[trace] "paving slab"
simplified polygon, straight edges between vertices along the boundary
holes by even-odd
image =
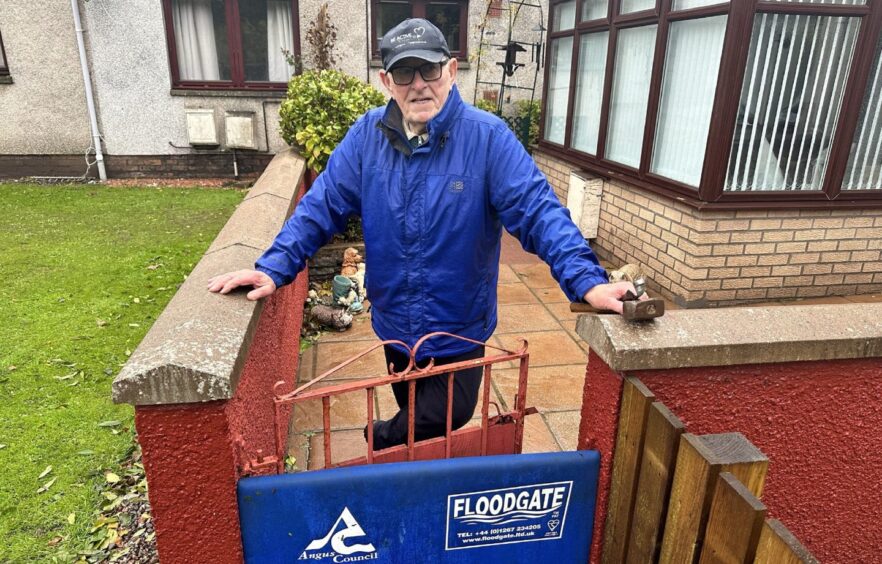
[[[548,266],[541,262],[533,264],[517,264],[511,265],[513,269],[517,274],[521,281],[531,288],[546,288],[559,287],[558,283],[552,276]]]
[[[502,334],[495,336],[502,347],[511,350],[518,348],[523,338],[528,341],[529,365],[531,370],[535,367],[552,365],[575,364],[584,364],[588,361],[585,352],[567,331],[562,329],[548,331]],[[508,362],[507,367],[516,368],[518,363]]]
[[[562,450],[567,451],[576,450],[578,439],[579,426],[581,417],[580,409],[572,411],[567,411],[548,413],[543,414],[548,425],[558,442]]]
[[[585,363],[568,365],[536,367],[530,367],[527,388],[527,407],[535,407],[541,412],[574,409],[581,409],[582,393],[585,375]],[[518,388],[519,372],[516,368],[493,371],[493,379],[500,396],[507,408],[511,408]]]
[[[560,328],[560,324],[542,304],[522,304],[520,305],[501,305],[498,309],[498,320],[495,334],[520,333],[543,330],[552,330]]]

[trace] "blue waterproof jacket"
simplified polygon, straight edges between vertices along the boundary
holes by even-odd
[[[367,267],[366,284],[374,331],[383,340],[398,339],[412,346],[422,335],[439,330],[486,342],[497,324],[497,285],[501,230],[503,226],[520,241],[525,250],[540,255],[570,300],[578,302],[591,287],[607,281],[606,274],[542,173],[502,120],[463,102],[455,85],[440,113],[427,123],[428,141],[413,150],[402,132],[401,112],[395,102],[367,112],[352,127],[331,156],[326,170],[317,178],[271,246],[256,263],[256,268],[270,276],[278,287],[291,282],[313,254],[336,233],[344,230],[348,216],[359,213],[362,217]],[[475,347],[461,340],[442,338],[429,340],[420,349],[420,358],[457,355]]]

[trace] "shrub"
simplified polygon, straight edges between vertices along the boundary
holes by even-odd
[[[480,109],[491,113],[496,114],[497,110],[497,101],[493,100],[481,98],[477,100],[475,106]]]
[[[529,131],[529,144],[533,145],[538,142],[539,134],[539,123],[541,108],[540,100],[534,100],[532,103],[528,100],[518,100],[515,104],[517,117],[525,120],[529,118],[530,122]]]
[[[288,85],[287,95],[280,108],[280,135],[290,145],[299,148],[309,167],[317,173],[323,170],[331,153],[339,143],[355,120],[371,108],[384,104],[385,98],[378,90],[356,78],[334,70],[306,71],[292,78]]]

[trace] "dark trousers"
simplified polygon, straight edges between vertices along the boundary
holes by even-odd
[[[445,435],[446,430],[448,379],[448,373],[443,373],[435,376],[416,380],[415,399],[415,440],[423,440]],[[471,419],[477,403],[483,371],[483,366],[456,371],[454,378],[454,387],[452,415],[452,426],[454,430],[463,426]],[[399,410],[390,420],[374,422],[374,451],[406,443],[408,423],[408,381],[391,384]],[[409,360],[408,356],[389,346],[384,346],[387,365],[391,363],[395,371],[399,372],[405,369]],[[484,357],[484,347],[480,346],[473,350],[456,356],[435,359],[435,366],[449,364]],[[428,361],[419,364],[424,367]]]

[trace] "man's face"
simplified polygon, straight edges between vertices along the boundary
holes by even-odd
[[[440,78],[427,82],[417,69],[427,63],[423,59],[407,58],[395,64],[396,68],[405,66],[414,68],[413,82],[406,85],[399,85],[394,82],[391,71],[381,71],[380,76],[385,87],[400,108],[404,119],[410,129],[417,133],[421,133],[424,129],[427,122],[441,111],[448,97],[456,76],[457,62],[455,58],[450,60],[442,67]]]

